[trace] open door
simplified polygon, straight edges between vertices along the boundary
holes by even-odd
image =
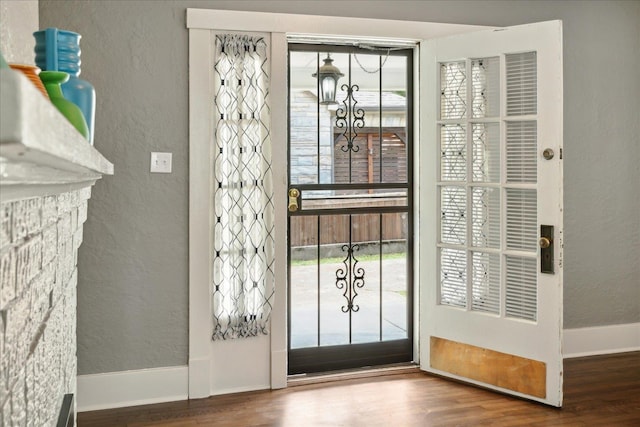
[[[556,406],[562,406],[562,232],[563,228],[562,169],[562,28],[560,20],[472,33],[427,41],[421,45],[421,117],[420,158],[421,170],[420,197],[421,239],[420,260],[421,296],[420,319],[420,364],[424,370]],[[425,224],[438,224],[430,229]]]

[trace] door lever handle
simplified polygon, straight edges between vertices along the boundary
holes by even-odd
[[[298,210],[299,206],[298,205],[298,198],[300,194],[299,190],[294,188],[293,188],[288,191],[289,202],[288,203],[288,209],[290,212],[294,212]]]

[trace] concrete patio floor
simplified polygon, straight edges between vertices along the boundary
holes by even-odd
[[[294,262],[291,268],[291,348],[313,347],[318,345],[318,321],[320,325],[319,346],[349,344],[349,314],[342,312],[342,307],[347,305],[347,299],[343,296],[344,290],[336,288],[336,270],[344,266],[343,262],[324,262],[320,264],[320,284],[318,293],[318,265],[298,265]],[[356,290],[358,294],[353,303],[359,307],[359,311],[351,313],[352,329],[351,343],[363,343],[392,340],[406,338],[407,332],[407,274],[406,259],[392,257],[381,261],[360,261],[356,266],[364,269],[364,286]]]

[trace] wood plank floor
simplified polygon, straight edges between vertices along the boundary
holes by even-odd
[[[79,427],[102,426],[127,426],[131,427],[154,426],[174,427],[183,426],[380,426],[472,426],[485,425],[508,426],[640,426],[640,351],[620,354],[565,360],[564,408],[557,409],[480,389],[422,373],[399,374],[296,386],[281,390],[240,393],[195,400],[81,413],[78,417]]]

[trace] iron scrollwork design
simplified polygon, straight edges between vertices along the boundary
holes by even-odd
[[[357,289],[363,288],[365,283],[364,278],[365,272],[363,268],[357,266],[358,261],[354,253],[359,250],[359,244],[351,245],[346,244],[342,246],[342,252],[346,251],[347,255],[343,261],[344,267],[341,267],[336,270],[336,287],[344,291],[343,295],[347,301],[347,305],[341,306],[342,313],[359,312],[359,306],[353,303],[358,294]]]
[[[343,152],[351,151],[354,152],[359,152],[359,146],[353,144],[358,134],[356,130],[364,127],[364,117],[365,113],[362,108],[357,107],[357,101],[354,97],[354,92],[359,90],[359,86],[343,84],[341,87],[342,90],[346,91],[347,95],[343,101],[343,105],[336,110],[336,127],[340,129],[344,129],[343,135],[347,141],[347,145],[340,146]]]

